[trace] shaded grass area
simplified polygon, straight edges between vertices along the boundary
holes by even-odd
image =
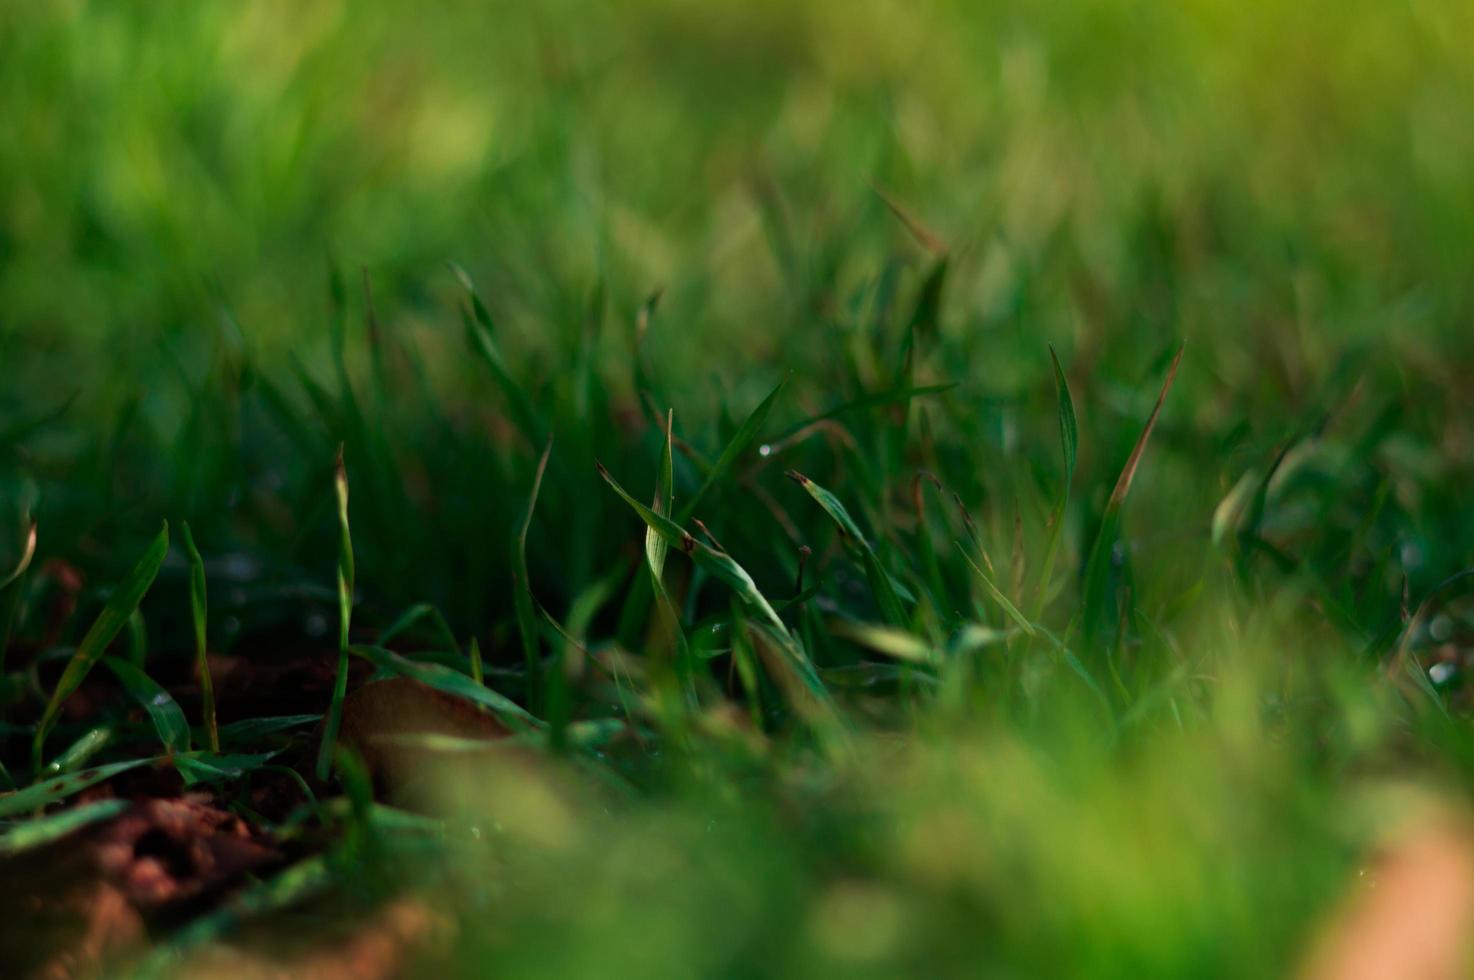
[[[0,12],[0,100],[22,124],[0,153],[0,283],[6,386],[0,408],[4,745],[0,849],[18,862],[117,828],[122,806],[196,791],[264,840],[259,864],[143,908],[141,934],[115,952],[131,968],[179,972],[221,942],[271,950],[407,893],[435,911],[417,968],[463,973],[780,976],[797,973],[1264,976],[1291,973],[1379,840],[1419,812],[1463,800],[1474,755],[1468,724],[1471,424],[1459,387],[1471,359],[1463,155],[1469,69],[1453,44],[1468,14],[1452,4],[1289,12],[1224,5],[760,5],[718,12],[653,1],[618,16],[583,4],[409,17],[381,4],[307,4],[286,32],[266,4]]]

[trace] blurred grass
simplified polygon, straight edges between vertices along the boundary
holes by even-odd
[[[1474,359],[1474,183],[1473,7],[1455,2],[948,2],[399,4],[318,1],[0,4],[0,504],[0,567],[14,568],[34,516],[39,570],[63,560],[88,575],[80,615],[49,625],[50,581],[38,571],[15,583],[18,648],[49,665],[76,639],[164,517],[189,519],[206,559],[212,648],[254,655],[286,637],[331,649],[335,449],[342,442],[351,486],[359,640],[428,601],[448,622],[451,648],[425,653],[458,668],[461,646],[485,651],[488,684],[567,722],[628,718],[635,743],[569,751],[594,788],[559,768],[478,772],[443,810],[506,847],[441,840],[371,860],[443,897],[462,928],[445,970],[625,974],[1283,975],[1378,836],[1428,796],[1465,797],[1474,750],[1466,725],[1473,617],[1447,578],[1474,563],[1474,428],[1463,396]],[[791,648],[672,547],[665,580],[683,634],[652,614],[637,517],[599,481],[596,456],[637,501],[673,488],[675,515],[698,496],[708,568],[739,562],[794,635]],[[180,671],[194,656],[188,565],[172,554],[147,602],[150,672]],[[1116,533],[1108,499],[1181,340],[1187,350]],[[812,740],[795,649],[841,702],[844,732]],[[1053,345],[1078,418],[1079,468],[1061,455]],[[1097,537],[1105,613],[1072,630]],[[39,687],[11,653],[4,699],[23,708]],[[815,501],[780,476],[791,467],[834,495]],[[355,798],[348,855],[374,832]],[[973,541],[986,586],[953,545]],[[1024,609],[1035,635],[1005,639]],[[527,512],[548,435],[547,475]]]
[[[1003,334],[993,346],[1010,350],[1009,324],[1069,339],[1089,316],[1092,349],[1123,335],[1160,344],[1172,327],[1241,352],[1221,368],[1237,383],[1267,353],[1281,387],[1313,381],[1343,343],[1401,333],[1448,339],[1450,318],[1467,310],[1469,105],[1474,73],[1461,53],[1470,15],[1460,4],[1131,4],[1099,2],[1038,4],[696,3],[439,5],[414,15],[382,2],[8,5],[0,104],[14,131],[1,153],[5,320],[46,355],[86,340],[153,357],[160,342],[197,347],[223,301],[253,343],[274,355],[306,335],[321,339],[320,280],[327,257],[370,270],[386,303],[427,312],[452,289],[437,272],[449,256],[467,263],[534,350],[552,342],[543,324],[577,319],[585,290],[601,279],[626,309],[657,283],[700,341],[668,337],[666,357],[685,366],[711,345],[773,354],[778,326],[834,302],[896,249],[897,231],[867,189],[874,181],[900,196],[963,254],[956,319]],[[992,368],[1005,381],[1023,370],[1016,357]]]
[[[648,356],[669,399],[697,419],[718,410],[711,388],[746,402],[788,368],[815,382],[800,398],[817,410],[836,343],[851,345],[861,381],[876,385],[886,368],[855,336],[866,307],[921,270],[919,255],[869,186],[886,187],[953,247],[942,334],[953,378],[1007,400],[1048,376],[1038,352],[1053,341],[1097,411],[1132,417],[1144,367],[1178,336],[1194,345],[1182,384],[1194,425],[1260,453],[1316,412],[1348,358],[1363,357],[1381,395],[1449,389],[1470,361],[1468,321],[1470,68],[1459,47],[1470,17],[1460,4],[1026,4],[646,4],[613,9],[591,4],[442,5],[414,14],[380,3],[7,5],[0,45],[0,108],[14,135],[0,146],[0,341],[10,377],[37,380],[4,393],[13,418],[43,417],[79,394],[62,421],[101,444],[119,416],[140,423],[115,438],[152,440],[182,454],[193,402],[227,387],[210,363],[232,357],[272,380],[289,371],[288,354],[322,367],[331,346],[322,283],[329,265],[368,272],[391,334],[423,352],[423,368],[451,399],[476,389],[447,311],[459,300],[445,261],[465,263],[493,303],[507,356],[518,370],[556,385],[563,365],[583,356],[626,394],[628,345],[602,338],[583,354],[578,341],[594,290],[606,296],[618,336],[651,289],[666,288]],[[1402,410],[1431,443],[1469,446],[1463,416],[1427,400]],[[1084,442],[1115,456],[1132,436],[1110,416]],[[136,478],[156,506],[179,506],[179,491]],[[1440,475],[1466,452],[1414,460]]]

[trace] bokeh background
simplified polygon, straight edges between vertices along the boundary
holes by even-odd
[[[1441,478],[1474,448],[1468,422],[1449,399],[1470,367],[1474,67],[1464,53],[1474,14],[1459,2],[1308,2],[795,3],[575,2],[411,5],[317,0],[301,3],[9,3],[0,17],[0,348],[6,379],[0,409],[58,476],[73,476],[88,447],[143,444],[128,483],[133,502],[158,510],[202,510],[148,456],[208,458],[214,423],[191,422],[192,404],[231,385],[211,371],[223,349],[296,393],[293,371],[331,378],[330,269],[348,281],[353,323],[362,321],[359,274],[369,276],[383,328],[416,351],[434,386],[466,412],[485,394],[484,374],[462,345],[453,261],[468,270],[489,299],[509,362],[555,389],[569,375],[595,294],[611,325],[586,355],[618,397],[634,400],[629,364],[636,308],[655,289],[665,293],[648,355],[671,404],[694,424],[730,410],[739,417],[788,369],[797,372],[799,404],[817,412],[849,382],[825,371],[883,295],[915,289],[930,261],[875,191],[886,191],[951,250],[941,327],[947,353],[935,379],[962,382],[997,431],[1050,423],[1046,343],[1057,346],[1110,440],[1103,466],[1114,467],[1134,436],[1116,420],[1141,416],[1165,350],[1187,338],[1183,409],[1224,443],[1206,493],[1220,493],[1355,376],[1371,386],[1371,413],[1403,402],[1419,444],[1404,446],[1398,462]],[[878,388],[886,356],[861,352],[857,378]],[[344,356],[360,372],[370,356],[354,341]]]
[[[7,4],[0,25],[0,214],[0,306],[11,367],[96,382],[156,360],[161,346],[187,358],[208,338],[223,305],[265,357],[321,351],[326,264],[369,269],[385,308],[429,339],[454,289],[443,268],[452,259],[476,274],[527,356],[547,352],[596,279],[626,312],[659,285],[679,326],[662,339],[662,355],[682,366],[805,356],[804,334],[786,328],[837,302],[896,252],[903,235],[870,188],[882,185],[956,249],[960,268],[946,326],[969,336],[999,383],[1014,381],[1043,340],[1085,348],[1114,368],[1131,362],[1115,341],[1184,334],[1208,347],[1228,385],[1255,373],[1274,394],[1302,392],[1347,343],[1405,335],[1401,355],[1459,341],[1469,302],[1471,85],[1469,8],[1457,3],[1145,3],[799,3],[577,2],[408,5],[330,0],[309,3]]]

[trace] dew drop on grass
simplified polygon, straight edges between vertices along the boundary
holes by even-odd
[[[761,457],[766,457],[770,456],[773,450],[770,444],[762,444],[759,448],[758,452]]]
[[[1439,663],[1430,667],[1428,671],[1429,677],[1435,685],[1441,685],[1446,683],[1452,679],[1456,673],[1456,669],[1454,665],[1449,663]]]

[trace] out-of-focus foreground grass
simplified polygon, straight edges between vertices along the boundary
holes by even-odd
[[[472,635],[487,655],[487,680],[578,741],[556,761],[456,770],[434,829],[376,818],[351,778],[345,832],[314,885],[420,887],[453,923],[440,966],[470,973],[784,976],[800,971],[1026,976],[1282,976],[1297,960],[1382,835],[1427,807],[1457,807],[1474,762],[1464,681],[1474,623],[1452,576],[1474,563],[1474,422],[1464,402],[1474,355],[1473,7],[1457,2],[687,2],[428,4],[304,2],[0,4],[0,482],[6,567],[33,516],[41,549],[104,585],[118,581],[163,516],[187,516],[209,560],[212,646],[251,657],[269,637],[331,642],[334,447],[345,444],[359,589],[354,640],[367,642],[422,600],[445,613],[456,665]],[[642,502],[660,485],[667,410],[674,408],[673,515],[699,518],[775,606],[776,634],[716,571],[669,549],[668,600],[650,587],[639,519],[598,477],[595,456]],[[186,662],[184,562],[171,558],[144,607],[150,672]],[[1119,516],[1111,497],[1182,339],[1183,362]],[[50,628],[39,611],[15,620],[18,645],[55,664],[87,623]],[[822,494],[781,478],[791,467],[836,494],[866,540],[839,533]],[[525,577],[515,548],[547,437],[554,445],[527,532]],[[47,608],[40,578],[18,580],[21,610]],[[1049,347],[1057,350],[1075,415],[1062,408]],[[783,381],[758,431],[740,423]],[[1079,467],[1059,429],[1077,416]],[[478,285],[476,309],[450,262]]]

